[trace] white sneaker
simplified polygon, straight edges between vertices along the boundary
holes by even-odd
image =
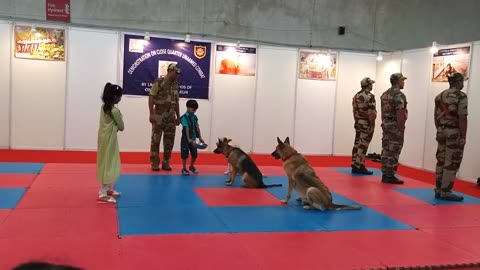
[[[107,190],[107,195],[115,198],[118,197],[122,196],[121,195],[121,193],[115,190],[109,190],[108,192]]]
[[[98,203],[111,203],[116,204],[116,202],[115,198],[114,198],[110,196],[99,196],[97,200]]]

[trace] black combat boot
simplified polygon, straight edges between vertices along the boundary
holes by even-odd
[[[383,183],[394,184],[404,184],[404,181],[398,179],[397,177],[393,176],[387,176],[383,175],[382,177],[382,181]]]
[[[460,196],[455,194],[450,191],[449,192],[441,191],[440,190],[438,199],[450,201],[463,201],[463,196]]]
[[[359,168],[352,165],[352,169],[351,173],[354,174],[355,174],[372,175],[373,173],[373,172],[368,170],[363,166]]]

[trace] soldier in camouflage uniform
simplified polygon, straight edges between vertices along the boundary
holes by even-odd
[[[435,104],[434,117],[437,130],[436,138],[438,145],[436,156],[437,161],[436,170],[436,180],[435,197],[440,199],[454,201],[462,201],[464,197],[451,193],[457,173],[463,158],[467,127],[468,101],[466,94],[460,91],[464,88],[464,78],[462,74],[458,73],[453,73],[448,78],[450,88],[443,91],[435,97]]]
[[[372,139],[375,126],[375,121],[377,113],[376,110],[375,96],[371,92],[375,81],[367,77],[362,79],[360,83],[362,89],[354,95],[352,102],[354,121],[354,127],[356,132],[355,137],[354,146],[352,152],[352,161],[351,165],[352,169],[352,173],[359,174],[371,175],[374,173],[366,169],[364,164],[367,151],[370,143]]]
[[[408,117],[407,103],[406,96],[401,91],[404,87],[404,82],[407,78],[401,73],[395,73],[390,76],[391,87],[381,95],[381,111],[383,136],[382,139],[382,151],[381,155],[382,171],[383,174],[382,179],[382,183],[399,184],[403,184],[404,182],[396,177],[395,174],[397,170],[399,157],[404,143],[404,138],[405,124]]]
[[[163,133],[163,148],[164,152],[162,166],[162,170],[171,171],[170,160],[175,138],[176,126],[179,125],[179,119],[180,115],[179,110],[179,94],[177,80],[177,76],[181,71],[177,64],[173,63],[167,67],[167,74],[165,78],[160,78],[154,81],[149,96],[149,103],[150,121],[152,124],[152,130],[150,156],[151,167],[153,171],[158,171],[160,162],[159,152],[159,148],[162,135]]]

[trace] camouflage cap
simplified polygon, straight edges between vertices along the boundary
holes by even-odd
[[[175,70],[177,74],[180,74],[181,72],[181,70],[179,66],[177,65],[179,64],[174,63],[170,63],[167,69],[168,70]]]
[[[390,80],[406,80],[407,78],[408,77],[404,77],[402,73],[395,73],[390,76]]]
[[[368,77],[366,77],[362,79],[360,83],[362,87],[367,86],[371,84],[374,84],[375,82],[375,81]]]
[[[456,72],[448,76],[448,82],[464,81],[468,79],[468,77],[464,77],[461,73]]]

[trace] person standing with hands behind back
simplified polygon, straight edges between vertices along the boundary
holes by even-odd
[[[159,171],[159,166],[160,162],[159,151],[160,142],[163,134],[163,148],[164,152],[162,166],[162,170],[171,171],[170,160],[175,138],[176,126],[180,124],[179,120],[180,116],[179,109],[179,89],[177,81],[178,74],[181,74],[181,70],[176,63],[170,63],[167,69],[167,74],[165,78],[160,78],[154,81],[150,92],[148,105],[150,115],[149,120],[152,125],[152,131],[150,153],[150,157],[151,167],[153,171]]]
[[[120,86],[107,83],[104,88],[102,99],[104,104],[101,107],[98,133],[97,152],[97,158],[96,171],[97,179],[102,186],[97,200],[100,203],[116,203],[115,197],[119,197],[121,194],[114,189],[114,184],[120,176],[121,172],[121,165],[118,141],[116,132],[124,130],[124,124],[120,110],[114,106],[120,102],[122,95],[122,89]]]
[[[437,161],[436,170],[436,180],[435,197],[439,199],[451,201],[463,201],[463,197],[452,193],[455,178],[463,158],[464,148],[466,141],[468,106],[468,99],[466,94],[461,91],[464,87],[464,76],[460,73],[454,73],[448,77],[450,88],[443,91],[435,97],[435,107],[434,114],[437,131],[436,138],[438,145],[436,156]]]
[[[193,100],[188,100],[186,104],[187,111],[180,119],[181,124],[183,128],[182,130],[181,145],[181,156],[183,164],[182,173],[184,175],[190,175],[186,168],[186,161],[188,157],[189,151],[191,154],[191,161],[190,165],[189,170],[195,174],[199,173],[194,166],[195,161],[197,157],[197,149],[195,145],[195,142],[198,137],[201,143],[205,143],[201,136],[200,129],[198,123],[198,119],[195,113],[198,109],[198,105],[197,101]]]
[[[404,143],[405,124],[408,117],[407,102],[405,94],[400,91],[404,88],[405,81],[407,78],[401,73],[395,73],[390,76],[391,87],[380,96],[381,104],[382,130],[383,130],[381,159],[383,176],[382,177],[382,182],[392,184],[403,184],[405,181],[400,180],[395,176],[399,163],[399,159]]]
[[[371,92],[375,81],[367,77],[366,77],[361,80],[361,90],[355,94],[352,101],[354,121],[355,136],[354,145],[352,152],[352,160],[351,164],[352,170],[352,174],[360,174],[371,175],[374,173],[366,169],[365,164],[365,157],[374,132],[376,115],[377,115],[376,108],[375,97]]]

